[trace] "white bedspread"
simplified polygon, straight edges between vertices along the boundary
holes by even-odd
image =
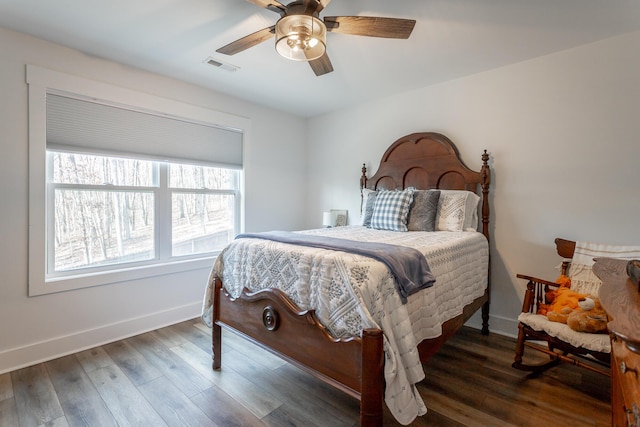
[[[385,402],[398,421],[406,425],[427,410],[414,384],[425,378],[416,345],[420,340],[440,336],[442,323],[462,313],[463,307],[483,294],[487,285],[488,243],[480,232],[398,232],[375,230],[358,226],[303,231],[309,233],[365,241],[374,241],[413,247],[425,254],[437,284],[408,297],[408,304],[402,304],[389,271],[383,263],[360,255],[315,248],[296,246],[260,239],[238,239],[223,250],[213,266],[205,296],[202,317],[206,324],[211,325],[211,294],[215,277],[221,277],[226,290],[234,297],[238,297],[245,286],[254,291],[269,288],[280,288],[302,309],[315,309],[319,319],[335,337],[359,336],[363,328],[381,328],[384,334],[386,390]]]

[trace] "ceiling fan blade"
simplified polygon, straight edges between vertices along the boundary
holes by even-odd
[[[328,31],[339,33],[364,36],[388,38],[407,39],[410,35],[417,21],[406,19],[378,17],[344,16],[335,16],[331,17],[323,17]]]
[[[286,6],[276,0],[245,0],[256,5],[275,12],[280,14],[284,14],[286,10]]]
[[[308,62],[316,75],[316,76],[320,76],[329,73],[333,71],[333,68],[330,60],[326,52],[319,58]]]
[[[233,42],[216,50],[216,52],[228,55],[232,55],[236,54],[263,42],[272,37],[275,31],[275,24],[274,26],[268,27],[244,37]]]

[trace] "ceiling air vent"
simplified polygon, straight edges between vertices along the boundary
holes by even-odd
[[[204,62],[212,66],[228,71],[233,72],[239,69],[240,67],[227,63],[221,61],[217,59],[211,58],[213,57],[208,57]]]

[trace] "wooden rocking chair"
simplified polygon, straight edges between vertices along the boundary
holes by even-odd
[[[536,314],[540,304],[550,302],[545,299],[545,293],[561,286],[556,283],[524,275],[518,274],[517,277],[528,281],[521,314],[519,318],[519,329],[515,353],[515,360],[512,366],[520,370],[536,372],[542,371],[563,361],[606,375],[610,375],[610,342],[607,334],[589,334],[572,331],[565,325],[549,321],[544,317]],[[562,264],[562,274],[566,275],[570,264],[569,259],[573,258],[576,242],[557,238],[555,241],[557,252],[564,260]],[[525,363],[523,359],[525,347],[540,351],[548,355],[549,359],[541,363]],[[550,334],[559,326],[567,328],[566,333],[571,334],[570,341]],[[595,338],[600,343],[595,347],[603,351],[588,348],[587,342]],[[549,329],[542,325],[546,320],[549,324]],[[585,347],[580,341],[584,337]]]

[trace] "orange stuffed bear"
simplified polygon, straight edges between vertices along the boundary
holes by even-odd
[[[550,306],[546,315],[549,320],[554,322],[567,323],[567,319],[569,315],[579,308],[579,304],[580,300],[586,298],[587,295],[578,293],[566,287],[562,286],[556,290],[554,299]]]
[[[600,303],[597,297],[578,293],[570,289],[571,281],[567,276],[561,275],[556,281],[560,287],[545,294],[545,297],[548,304],[540,304],[538,314],[545,315],[551,321],[567,324],[572,329],[579,332],[588,332],[593,333],[606,332],[607,328],[607,315]]]
[[[560,275],[556,281],[560,286],[559,288],[549,291],[545,295],[545,299],[546,303],[540,304],[537,313],[549,317],[549,313],[555,313],[551,315],[550,320],[566,323],[566,317],[569,313],[577,308],[579,299],[587,296],[585,295],[574,292],[569,289],[571,282],[570,278],[565,275]]]
[[[567,318],[567,325],[573,330],[578,332],[597,333],[602,333],[607,332],[607,327],[608,317],[598,298],[593,296],[579,300],[579,308],[571,313]]]

